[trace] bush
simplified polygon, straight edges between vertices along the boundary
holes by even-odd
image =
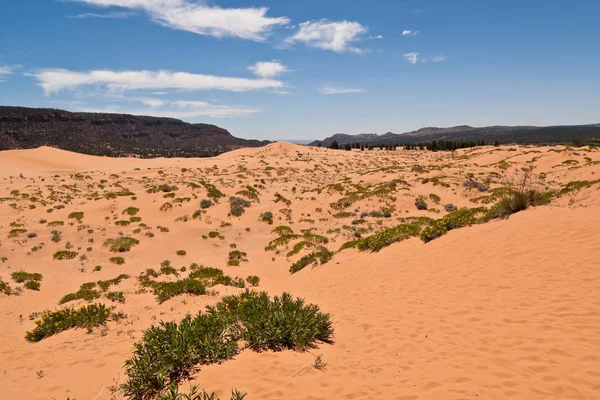
[[[444,208],[446,212],[453,212],[458,210],[458,209],[454,204],[450,203],[444,205]]]
[[[238,217],[242,215],[245,211],[245,208],[250,207],[251,203],[250,201],[236,197],[230,197],[229,201],[230,205],[230,214]]]
[[[246,278],[246,282],[253,287],[255,287],[259,285],[260,279],[258,276],[254,275],[255,276],[249,276]]]
[[[56,260],[70,260],[75,258],[78,254],[77,252],[69,251],[58,251],[53,254],[53,258]]]
[[[273,216],[272,212],[268,212],[270,211],[262,213],[261,213],[260,217],[259,217],[262,222],[266,222],[271,225],[273,224]]]
[[[70,219],[76,219],[77,221],[81,221],[82,218],[83,220],[84,214],[83,212],[73,212],[68,215],[69,220]]]
[[[206,390],[199,391],[197,386],[192,385],[188,394],[180,393],[177,385],[171,385],[166,393],[160,396],[157,400],[221,400],[214,392],[210,393],[206,392]],[[237,389],[233,389],[231,395],[230,400],[244,400],[248,393],[238,391]]]
[[[95,304],[82,307],[76,310],[72,308],[43,313],[39,319],[34,322],[36,326],[32,331],[28,331],[25,336],[26,340],[33,342],[38,342],[48,337],[72,328],[86,328],[88,333],[92,332],[93,328],[106,323],[111,314],[112,309],[107,307],[102,304]]]
[[[202,209],[206,209],[212,206],[213,205],[212,201],[207,199],[203,199],[200,203],[201,210]]]
[[[120,237],[116,238],[112,238],[105,241],[104,246],[110,246],[108,251],[115,252],[128,252],[135,245],[139,244],[139,240],[129,237]]]
[[[196,295],[202,295],[206,294],[206,288],[202,283],[193,279],[187,278],[185,279],[173,282],[155,282],[152,284],[155,295],[159,303],[163,303],[171,298],[184,293]]]
[[[425,228],[421,233],[420,238],[426,243],[434,239],[443,235],[449,231],[458,228],[475,224],[479,222],[479,216],[486,212],[485,208],[466,209],[462,209],[451,213],[436,221],[430,226]]]
[[[91,288],[85,284],[80,287],[78,292],[68,294],[62,297],[59,301],[60,305],[73,301],[78,300],[84,300],[90,302],[99,299],[102,295],[96,290],[92,289],[95,283]]]
[[[21,283],[29,281],[41,281],[43,277],[42,274],[38,273],[28,273],[24,271],[18,271],[12,273],[11,276],[17,283]]]
[[[177,249],[176,254],[180,256],[184,256],[188,253],[184,250],[178,250]]]
[[[3,293],[7,295],[11,295],[12,294],[12,290],[9,285],[9,284],[0,279],[0,293]]]
[[[258,293],[248,290],[240,294],[224,297],[215,307],[207,307],[207,314],[200,313],[193,317],[188,315],[179,324],[172,322],[163,322],[148,329],[140,342],[136,343],[134,354],[125,364],[126,373],[128,380],[122,387],[126,398],[138,400],[153,399],[162,395],[170,388],[171,394],[181,381],[188,378],[202,365],[225,361],[235,356],[239,351],[238,341],[243,340],[248,347],[256,351],[289,349],[304,350],[314,347],[316,341],[331,342],[333,330],[329,314],[322,314],[317,305],[306,305],[302,299],[293,300],[291,295],[284,293],[281,298],[275,297],[272,301],[265,292]]]
[[[126,214],[130,216],[135,216],[140,210],[139,208],[133,207],[129,207],[123,211],[122,214]]]
[[[324,248],[321,249],[303,257],[299,260],[290,266],[289,271],[292,275],[293,274],[303,269],[310,264],[318,261],[320,264],[324,264],[328,262],[333,257],[333,253]]]
[[[125,263],[125,259],[122,257],[113,257],[109,259],[110,262],[117,265],[121,265]]]
[[[421,229],[420,225],[416,223],[412,223],[408,224],[402,224],[392,228],[386,228],[371,236],[360,239],[355,242],[355,246],[345,246],[346,248],[351,247],[356,247],[361,251],[368,251],[377,252],[386,247],[396,242],[402,241],[418,235]]]
[[[422,196],[419,196],[415,201],[415,205],[418,210],[427,210],[428,207],[427,204]]]
[[[27,281],[24,286],[26,288],[30,290],[39,291],[41,286],[40,282],[38,281],[30,280],[32,281]]]

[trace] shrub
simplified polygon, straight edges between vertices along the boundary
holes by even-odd
[[[88,284],[86,287],[86,284],[82,285],[78,291],[74,293],[70,293],[62,297],[59,301],[60,305],[73,301],[78,300],[84,300],[90,302],[94,300],[99,299],[101,296],[100,292],[92,289],[96,284],[92,283],[92,287],[90,288]]]
[[[27,230],[26,229],[16,228],[11,230],[10,230],[8,234],[8,238],[11,238],[16,237],[23,233],[27,232]]]
[[[128,252],[134,246],[139,244],[139,240],[129,237],[120,237],[116,238],[110,238],[105,241],[104,246],[109,246],[109,251],[114,252]]]
[[[70,260],[75,258],[78,254],[77,252],[69,251],[58,251],[53,254],[53,258],[56,260]]]
[[[39,291],[41,286],[40,282],[32,280],[31,281],[27,281],[24,286],[26,288],[30,290]]]
[[[245,208],[250,207],[251,203],[251,202],[241,198],[237,197],[230,197],[229,201],[230,205],[230,214],[238,217],[242,215],[245,211]]]
[[[83,212],[73,212],[68,215],[69,220],[70,219],[76,219],[77,221],[81,221],[82,218],[83,220],[84,214]]]
[[[358,240],[355,246],[361,251],[367,251],[377,252],[386,247],[396,242],[402,241],[418,235],[421,228],[419,224],[415,223],[410,223],[408,224],[402,224],[392,228],[386,228],[371,236]]]
[[[439,204],[441,200],[440,196],[439,196],[435,194],[430,194],[429,197],[435,204]]]
[[[419,196],[415,201],[415,205],[418,210],[427,210],[428,207],[427,204],[422,196]]]
[[[12,290],[9,285],[9,284],[0,279],[0,293],[3,293],[7,295],[11,295],[12,294]]]
[[[118,292],[109,292],[104,296],[108,299],[114,302],[116,302],[125,303],[125,299],[124,295],[122,291]]]
[[[166,393],[160,396],[157,400],[221,400],[214,392],[210,393],[206,392],[207,391],[203,389],[200,393],[197,386],[192,385],[188,394],[180,393],[177,385],[171,385]],[[244,400],[248,393],[238,391],[237,389],[233,389],[231,395],[230,400]]]
[[[272,223],[273,225],[273,216],[272,212],[266,211],[268,212],[261,213],[260,217],[259,217],[262,222],[266,222],[271,225]]]
[[[43,313],[39,319],[34,322],[36,326],[32,331],[28,331],[25,336],[26,340],[33,342],[38,342],[48,337],[72,328],[86,328],[89,334],[96,327],[100,325],[104,325],[111,315],[112,309],[102,304],[94,304],[81,307],[76,310],[72,308]]]
[[[478,217],[485,212],[485,208],[466,209],[462,209],[448,214],[428,227],[424,228],[419,237],[426,243],[434,239],[443,235],[453,229],[472,225],[478,223],[479,218]]]
[[[64,225],[64,222],[62,221],[51,221],[53,222],[49,222],[47,226],[49,227],[62,226]]]
[[[60,241],[62,238],[61,232],[54,230],[52,233],[51,240],[56,243],[60,242]]]
[[[444,205],[444,208],[446,212],[453,212],[457,210],[458,208],[453,204],[451,203],[449,203]]]
[[[115,221],[115,225],[120,226],[128,226],[132,223],[130,221],[126,220],[118,220],[120,221]]]
[[[233,358],[239,351],[238,341],[243,340],[248,347],[256,351],[292,349],[305,350],[314,346],[317,341],[331,342],[333,331],[329,315],[321,313],[317,305],[306,305],[302,299],[293,300],[292,296],[286,293],[271,300],[267,294],[246,291],[238,295],[224,297],[215,307],[207,307],[207,313],[200,313],[193,317],[188,315],[178,324],[174,322],[161,322],[145,331],[142,340],[136,344],[134,354],[125,364],[127,382],[122,386],[125,396],[133,400],[148,400],[161,396],[170,388],[172,394],[181,381],[188,378],[199,366],[223,361]]]
[[[213,204],[211,200],[207,199],[203,199],[200,203],[201,210],[202,209],[206,209],[212,206]]]
[[[123,257],[113,257],[109,259],[110,262],[117,265],[121,265],[125,263],[125,261]]]
[[[178,250],[177,249],[176,254],[180,256],[184,256],[188,253],[184,250]]]
[[[135,216],[140,210],[139,208],[133,207],[127,207],[122,213],[122,214],[126,214],[130,216]]]
[[[254,275],[252,276],[248,276],[246,279],[246,281],[250,286],[255,287],[259,285],[260,279],[258,276]]]
[[[303,257],[299,260],[290,266],[289,271],[293,274],[303,269],[310,264],[318,261],[320,264],[324,264],[328,262],[333,257],[333,253],[324,248],[323,248],[315,252],[307,255]]]
[[[196,295],[202,295],[206,294],[206,288],[202,283],[193,279],[188,278],[173,282],[157,282],[153,283],[153,287],[154,293],[159,303],[163,303],[173,297],[186,293]]]
[[[29,281],[41,281],[43,277],[42,274],[38,273],[29,273],[22,271],[12,272],[11,276],[17,283],[21,283]]]

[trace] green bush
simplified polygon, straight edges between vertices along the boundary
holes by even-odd
[[[121,265],[125,263],[125,259],[122,257],[112,257],[108,259],[110,262],[117,265]]]
[[[188,253],[184,250],[178,250],[177,249],[176,254],[180,256],[184,256]]]
[[[260,214],[260,221],[265,222],[266,222],[271,225],[272,223],[273,225],[273,216],[272,212],[268,211]]]
[[[333,257],[333,253],[324,248],[322,248],[317,251],[307,255],[303,257],[299,260],[290,266],[289,270],[291,274],[293,274],[303,269],[307,266],[317,261],[321,264],[325,264]]]
[[[24,271],[18,271],[12,273],[11,276],[17,283],[21,283],[29,281],[41,281],[43,277],[42,274],[38,273],[28,273]]]
[[[317,341],[332,342],[333,328],[328,314],[322,314],[317,305],[306,305],[302,299],[294,299],[286,293],[271,300],[265,292],[246,291],[238,295],[224,297],[215,307],[207,307],[207,313],[200,313],[193,317],[188,315],[178,324],[174,322],[161,322],[145,331],[142,340],[135,344],[134,355],[124,363],[128,380],[122,387],[125,396],[133,400],[149,400],[162,396],[163,400],[174,397],[164,397],[176,391],[175,387],[183,380],[188,378],[200,366],[224,361],[233,358],[239,351],[239,341],[244,341],[247,347],[256,351],[293,349],[302,351],[313,347]]]
[[[229,198],[230,208],[230,214],[238,217],[242,215],[245,211],[245,208],[250,207],[251,203],[251,202],[241,198],[235,197],[231,197]]]
[[[212,206],[213,204],[211,200],[207,199],[203,199],[200,203],[201,210],[202,209],[206,209]]]
[[[83,220],[84,214],[83,212],[73,212],[68,215],[69,220],[70,219],[75,219],[79,221],[81,221],[82,218]]]
[[[165,393],[158,398],[158,400],[221,400],[214,392],[210,393],[206,392],[206,390],[199,391],[198,387],[194,385],[191,386],[190,391],[186,394],[180,393],[177,385],[171,385],[166,393]],[[244,400],[248,393],[238,391],[237,389],[233,389],[231,395],[230,400]]]
[[[427,204],[422,196],[419,196],[415,201],[415,205],[418,210],[427,210],[428,207]]]
[[[78,254],[77,252],[69,251],[58,251],[53,254],[53,258],[56,260],[70,260],[75,258]]]
[[[0,279],[0,293],[6,294],[7,295],[11,295],[12,293],[12,289],[11,289],[9,284]]]
[[[458,228],[475,224],[479,222],[479,217],[487,211],[482,207],[480,208],[466,209],[462,209],[448,214],[439,220],[436,220],[431,226],[424,228],[419,237],[426,243],[434,239],[443,235],[449,231]]]
[[[35,321],[36,327],[31,331],[26,332],[26,340],[33,342],[38,342],[48,337],[72,328],[86,328],[88,332],[92,332],[93,328],[106,323],[111,315],[112,309],[102,304],[95,304],[82,307],[76,310],[72,308],[63,309],[61,310],[43,313],[39,319]]]
[[[259,285],[260,279],[258,276],[254,275],[246,277],[246,281],[250,286],[255,287]]]
[[[78,300],[84,300],[90,302],[98,299],[102,296],[97,290],[93,290],[94,284],[92,283],[91,289],[88,284],[86,287],[86,284],[82,285],[78,291],[73,293],[70,293],[62,297],[59,301],[60,305],[73,301]]]
[[[41,287],[41,285],[39,281],[38,281],[30,280],[32,281],[27,281],[24,286],[26,288],[30,290],[39,291]]]
[[[371,236],[360,239],[355,242],[355,246],[361,251],[368,251],[377,252],[386,247],[396,242],[402,241],[418,235],[421,229],[420,225],[416,223],[410,223],[406,224],[402,224],[392,228],[386,228]]]
[[[206,288],[202,283],[193,279],[187,278],[185,279],[173,282],[154,282],[153,287],[154,293],[157,299],[161,304],[171,298],[184,293],[198,295],[202,295],[206,294]]]
[[[104,246],[109,246],[109,251],[114,252],[128,252],[135,245],[139,245],[139,240],[129,237],[119,237],[117,238],[112,238],[108,239],[104,242]]]
[[[126,214],[130,216],[135,216],[140,210],[139,208],[133,207],[129,207],[123,211],[122,214]]]

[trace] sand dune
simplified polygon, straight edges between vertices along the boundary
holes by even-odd
[[[305,353],[289,351],[256,353],[246,350],[224,364],[205,366],[194,376],[195,382],[226,397],[234,386],[249,393],[247,399],[600,399],[600,392],[600,242],[600,150],[559,147],[486,147],[447,153],[412,151],[336,151],[278,143],[259,149],[242,149],[210,159],[113,159],[75,154],[48,148],[0,153],[0,278],[14,289],[24,286],[11,279],[12,271],[42,272],[41,291],[23,289],[21,295],[0,295],[0,397],[10,399],[121,399],[118,386],[127,380],[122,366],[145,329],[159,321],[177,320],[242,289],[217,285],[218,296],[181,295],[159,305],[151,292],[141,292],[136,276],[168,259],[176,269],[195,263],[222,269],[229,276],[259,275],[259,289],[274,295],[286,291],[316,304],[332,315],[336,341]],[[416,237],[389,246],[376,253],[339,249],[344,243],[402,223],[409,217],[442,218],[448,202],[460,207],[492,206],[496,190],[522,176],[522,169],[534,166],[535,188],[565,192],[549,205],[529,209],[502,220],[456,229],[426,244]],[[37,312],[88,303],[81,299],[59,306],[59,300],[86,282],[111,279],[122,273],[132,275],[117,286],[127,301],[113,304],[128,317],[87,334],[84,330],[69,330],[33,344],[23,337],[33,326]],[[273,227],[286,224],[296,232],[305,230],[328,237],[327,248],[335,253],[329,263],[309,266],[292,275],[287,268],[313,249],[305,248],[289,256],[295,241],[271,251],[264,249],[275,237]],[[259,194],[241,217],[231,217],[227,197],[192,218],[209,191],[201,182],[213,184],[227,196],[246,196],[240,192],[253,186]],[[140,244],[122,255],[126,263],[117,266],[108,261],[114,255],[101,243],[122,233],[139,239]],[[226,265],[232,246],[247,253],[248,261],[236,266]],[[52,254],[68,247],[79,255],[71,260],[55,261]],[[129,218],[122,211],[134,205],[141,220],[116,226]],[[319,353],[328,366],[323,372],[310,366]],[[160,184],[177,185],[172,192],[147,193]],[[487,185],[483,192],[463,186],[469,179]],[[415,199],[423,195],[429,209],[416,210]],[[273,212],[273,226],[260,219],[264,212]],[[85,213],[79,222],[68,216],[74,211]],[[61,241],[52,242],[53,230],[61,231]],[[369,214],[391,210],[389,217]],[[568,191],[575,181],[588,181]],[[208,237],[216,231],[223,239]]]

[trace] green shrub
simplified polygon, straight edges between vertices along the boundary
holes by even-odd
[[[271,225],[272,223],[273,225],[273,216],[272,212],[266,211],[268,212],[261,213],[260,217],[259,217],[262,222],[266,222]]]
[[[12,293],[12,289],[11,289],[9,284],[0,279],[0,293],[6,294],[7,295],[11,295]]]
[[[9,231],[8,236],[8,238],[11,238],[16,237],[23,233],[25,233],[28,231],[25,229],[17,228]]]
[[[139,244],[139,240],[129,237],[119,237],[117,238],[112,238],[108,239],[104,242],[104,246],[109,246],[109,251],[114,252],[128,252],[134,246]]]
[[[184,256],[188,253],[184,250],[178,250],[177,249],[176,254],[180,256]]]
[[[153,285],[154,293],[159,303],[163,303],[173,297],[186,293],[196,295],[202,295],[206,294],[206,288],[202,283],[193,279],[187,278],[185,279],[173,282],[155,282]]]
[[[289,271],[293,274],[303,269],[307,266],[317,261],[321,264],[325,264],[333,257],[333,253],[324,248],[312,253],[307,255],[303,257],[299,260],[290,266]]]
[[[38,342],[48,337],[72,328],[86,328],[89,334],[96,327],[100,325],[104,325],[111,315],[112,309],[102,304],[94,304],[81,307],[76,310],[72,308],[43,313],[39,319],[35,321],[36,327],[31,331],[27,332],[25,338],[29,341],[34,342]]]
[[[53,258],[56,260],[70,260],[75,258],[78,254],[77,252],[69,251],[58,251],[53,254]]]
[[[118,292],[110,292],[106,293],[105,297],[113,302],[116,302],[125,303],[125,299],[124,295],[122,291]]]
[[[434,239],[443,235],[449,231],[458,228],[475,224],[479,222],[479,216],[486,212],[485,208],[481,207],[482,208],[462,209],[448,214],[430,226],[423,229],[419,237],[426,243]]]
[[[231,197],[229,198],[230,208],[230,214],[238,217],[242,215],[245,211],[245,207],[246,208],[251,206],[251,202],[241,198],[237,197]]]
[[[30,273],[23,271],[12,272],[11,276],[17,283],[21,283],[29,281],[41,281],[43,277],[42,274],[38,273]]]
[[[254,275],[246,277],[246,281],[250,286],[255,287],[259,285],[260,279],[258,276]]]
[[[121,265],[125,263],[125,259],[122,257],[113,257],[109,259],[110,262],[117,265]]]
[[[139,208],[133,207],[127,207],[122,213],[122,214],[126,214],[130,216],[135,216],[140,210]]]
[[[41,286],[40,282],[39,281],[31,280],[25,283],[24,287],[30,290],[39,291]]]
[[[62,226],[64,225],[64,222],[62,221],[51,221],[53,222],[49,222],[47,226],[49,227]]]
[[[180,393],[177,385],[171,385],[167,391],[167,392],[160,396],[157,400],[221,400],[214,392],[210,393],[206,392],[206,390],[199,391],[198,387],[194,385],[190,386],[190,391],[186,394]],[[231,395],[230,400],[244,400],[248,393],[238,391],[237,389],[233,389]]]
[[[68,294],[62,297],[59,301],[60,305],[73,301],[78,300],[84,300],[90,302],[100,298],[101,295],[99,291],[91,289],[96,285],[92,282],[92,288],[83,284],[77,292]]]
[[[213,205],[212,201],[207,199],[203,199],[200,203],[201,210],[202,209],[206,209],[212,206]]]
[[[386,228],[371,236],[360,239],[356,242],[356,247],[361,251],[368,251],[377,252],[386,247],[396,242],[402,241],[418,235],[421,229],[420,225],[416,223],[411,223],[407,224],[402,224],[392,228]]]
[[[293,349],[302,351],[313,347],[317,341],[332,342],[333,330],[329,315],[321,313],[317,305],[306,305],[302,299],[294,299],[286,293],[271,300],[267,294],[247,291],[237,295],[224,297],[215,307],[207,307],[207,313],[200,313],[193,317],[188,315],[179,324],[172,322],[161,322],[145,331],[142,340],[136,344],[134,354],[125,364],[126,373],[128,380],[122,387],[125,396],[133,400],[148,400],[175,392],[175,387],[183,380],[188,378],[200,366],[224,361],[233,358],[239,351],[238,341],[243,340],[247,347],[256,351]]]
[[[422,196],[419,196],[415,201],[415,205],[418,210],[427,210],[428,207],[427,204]]]
[[[441,200],[440,196],[439,196],[435,194],[430,194],[429,197],[435,204],[439,204]]]
[[[69,220],[70,219],[76,219],[77,221],[81,221],[82,218],[83,220],[84,214],[83,212],[73,212],[68,215]]]
[[[118,220],[120,221],[115,221],[115,225],[120,226],[128,226],[132,223],[130,221],[126,220]]]

